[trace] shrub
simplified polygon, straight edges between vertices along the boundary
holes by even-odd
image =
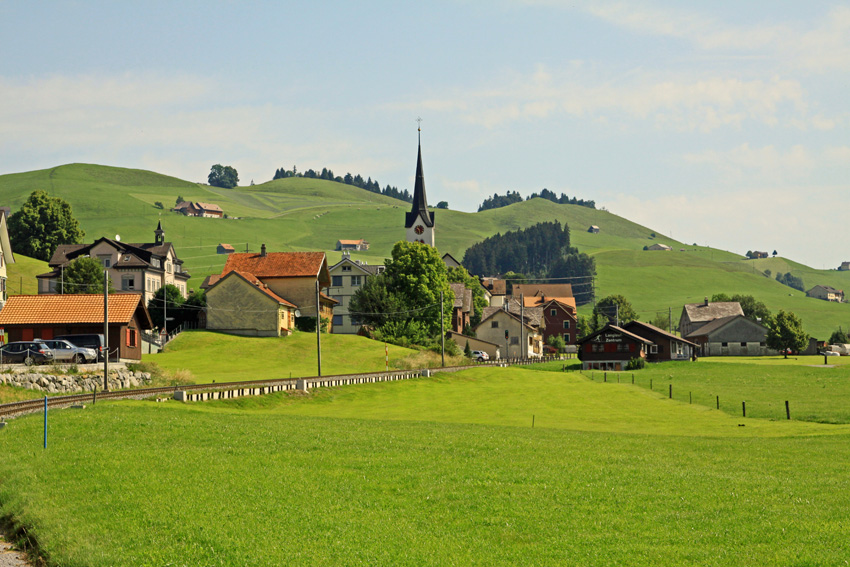
[[[638,357],[629,360],[625,370],[639,370],[644,368],[646,363],[645,359]]]

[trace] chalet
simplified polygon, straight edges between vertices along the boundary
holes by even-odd
[[[289,252],[267,253],[265,244],[261,244],[261,253],[234,253],[229,255],[219,279],[207,289],[207,329],[226,331],[234,329],[240,334],[256,334],[269,332],[268,319],[283,318],[285,312],[293,307],[301,311],[301,316],[315,318],[318,296],[320,317],[329,320],[332,331],[333,309],[337,301],[319,291],[329,287],[331,283],[326,257],[323,252]],[[239,292],[250,290],[257,302],[253,309],[243,309],[239,306],[248,301]],[[241,278],[230,280],[230,284],[222,288],[223,292],[210,293],[233,271],[238,271]],[[291,328],[284,326],[278,327],[277,334],[284,334]],[[259,291],[269,299],[258,296]],[[264,324],[259,324],[262,315]],[[245,284],[252,284],[253,290]]]
[[[338,240],[335,249],[337,251],[364,251],[369,249],[369,242],[363,239],[356,240]]]
[[[104,296],[100,294],[66,294],[60,295],[11,296],[0,313],[0,326],[6,331],[9,341],[30,341],[34,339],[51,339],[59,335],[74,334],[104,334]],[[151,318],[140,293],[113,293],[108,295],[108,344],[111,360],[141,361],[142,343],[140,333],[153,328]]]
[[[647,355],[647,362],[657,362],[674,360],[683,361],[690,360],[695,357],[698,345],[661,329],[650,324],[638,321],[632,321],[622,326],[624,329],[652,342]]]
[[[352,260],[349,252],[345,251],[340,261],[329,268],[331,284],[327,294],[338,303],[334,306],[333,323],[333,333],[338,334],[357,334],[361,326],[358,320],[350,314],[349,307],[352,296],[364,285],[369,278],[384,272],[384,265],[370,265],[359,260]]]
[[[74,259],[86,256],[97,259],[108,271],[113,287],[121,291],[141,293],[146,305],[154,296],[155,292],[165,285],[174,285],[180,292],[183,297],[187,297],[187,282],[191,275],[183,269],[183,261],[178,258],[172,243],[164,241],[164,232],[160,222],[154,232],[155,238],[153,243],[126,243],[103,237],[91,244],[67,244],[59,245],[48,263],[52,271],[38,275],[38,294],[55,294],[61,291],[64,270]]]
[[[700,327],[707,324],[715,319],[737,315],[743,316],[743,310],[738,302],[709,302],[707,297],[703,303],[685,304],[679,322],[679,331],[683,337],[686,337]]]
[[[596,234],[600,232],[600,230],[599,226],[593,225],[592,225],[588,228],[587,232],[591,233]]]
[[[217,254],[230,254],[236,251],[233,246],[229,244],[223,243],[219,243],[217,247]]]
[[[839,303],[844,301],[844,291],[836,289],[830,286],[821,285],[817,285],[805,292],[807,296],[827,301],[839,302]]]
[[[752,251],[752,253],[750,256],[751,259],[762,259],[767,258],[769,257],[769,253],[765,251]]]
[[[8,207],[0,207],[0,308],[1,310],[7,298],[7,265],[15,263],[15,259],[12,251],[7,228],[7,221]]]
[[[171,211],[181,213],[187,216],[210,218],[222,218],[224,213],[220,206],[210,203],[183,201],[174,206]]]
[[[699,356],[755,356],[776,354],[776,351],[767,348],[766,343],[767,328],[762,325],[743,316],[742,314],[725,317],[720,317],[683,336],[696,344]]]
[[[465,328],[470,325],[471,317],[473,313],[473,299],[472,290],[465,288],[464,284],[460,283],[449,283],[454,295],[454,299],[452,307],[452,312],[451,327],[454,332],[462,333]]]
[[[501,354],[500,345],[498,344],[462,334],[454,331],[450,331],[446,334],[446,338],[454,341],[461,351],[465,350],[467,343],[471,349],[469,350],[486,352],[492,361],[501,358]],[[503,342],[502,347],[505,346]]]
[[[651,347],[655,344],[649,340],[615,325],[608,324],[598,331],[587,336],[577,341],[578,351],[578,357],[582,362],[582,370],[624,371],[630,360],[637,358],[647,359]]]

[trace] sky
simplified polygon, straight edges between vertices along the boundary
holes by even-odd
[[[0,0],[0,175],[78,162],[144,169],[203,183],[214,163],[234,166],[242,184],[268,182],[279,167],[357,174],[413,192],[419,117],[427,195],[431,206],[444,199],[453,210],[474,211],[486,197],[515,190],[525,196],[544,188],[595,202],[610,211],[682,241],[735,251],[764,250],[819,268],[835,268],[850,257],[847,247],[850,186],[850,2],[768,1],[644,2],[531,0],[403,2],[204,2],[112,1],[20,2]]]

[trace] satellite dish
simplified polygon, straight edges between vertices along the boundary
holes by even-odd
[[[120,235],[118,234],[116,234],[115,239],[116,241],[120,241]]]
[[[301,317],[301,314],[300,310],[296,309],[294,315],[295,313],[295,317]]]

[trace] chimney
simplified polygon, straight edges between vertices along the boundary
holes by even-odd
[[[709,301],[707,297],[705,297],[704,302],[704,306],[707,307],[709,306]]]
[[[261,257],[266,257],[266,245],[263,243],[261,246],[260,258]]]

